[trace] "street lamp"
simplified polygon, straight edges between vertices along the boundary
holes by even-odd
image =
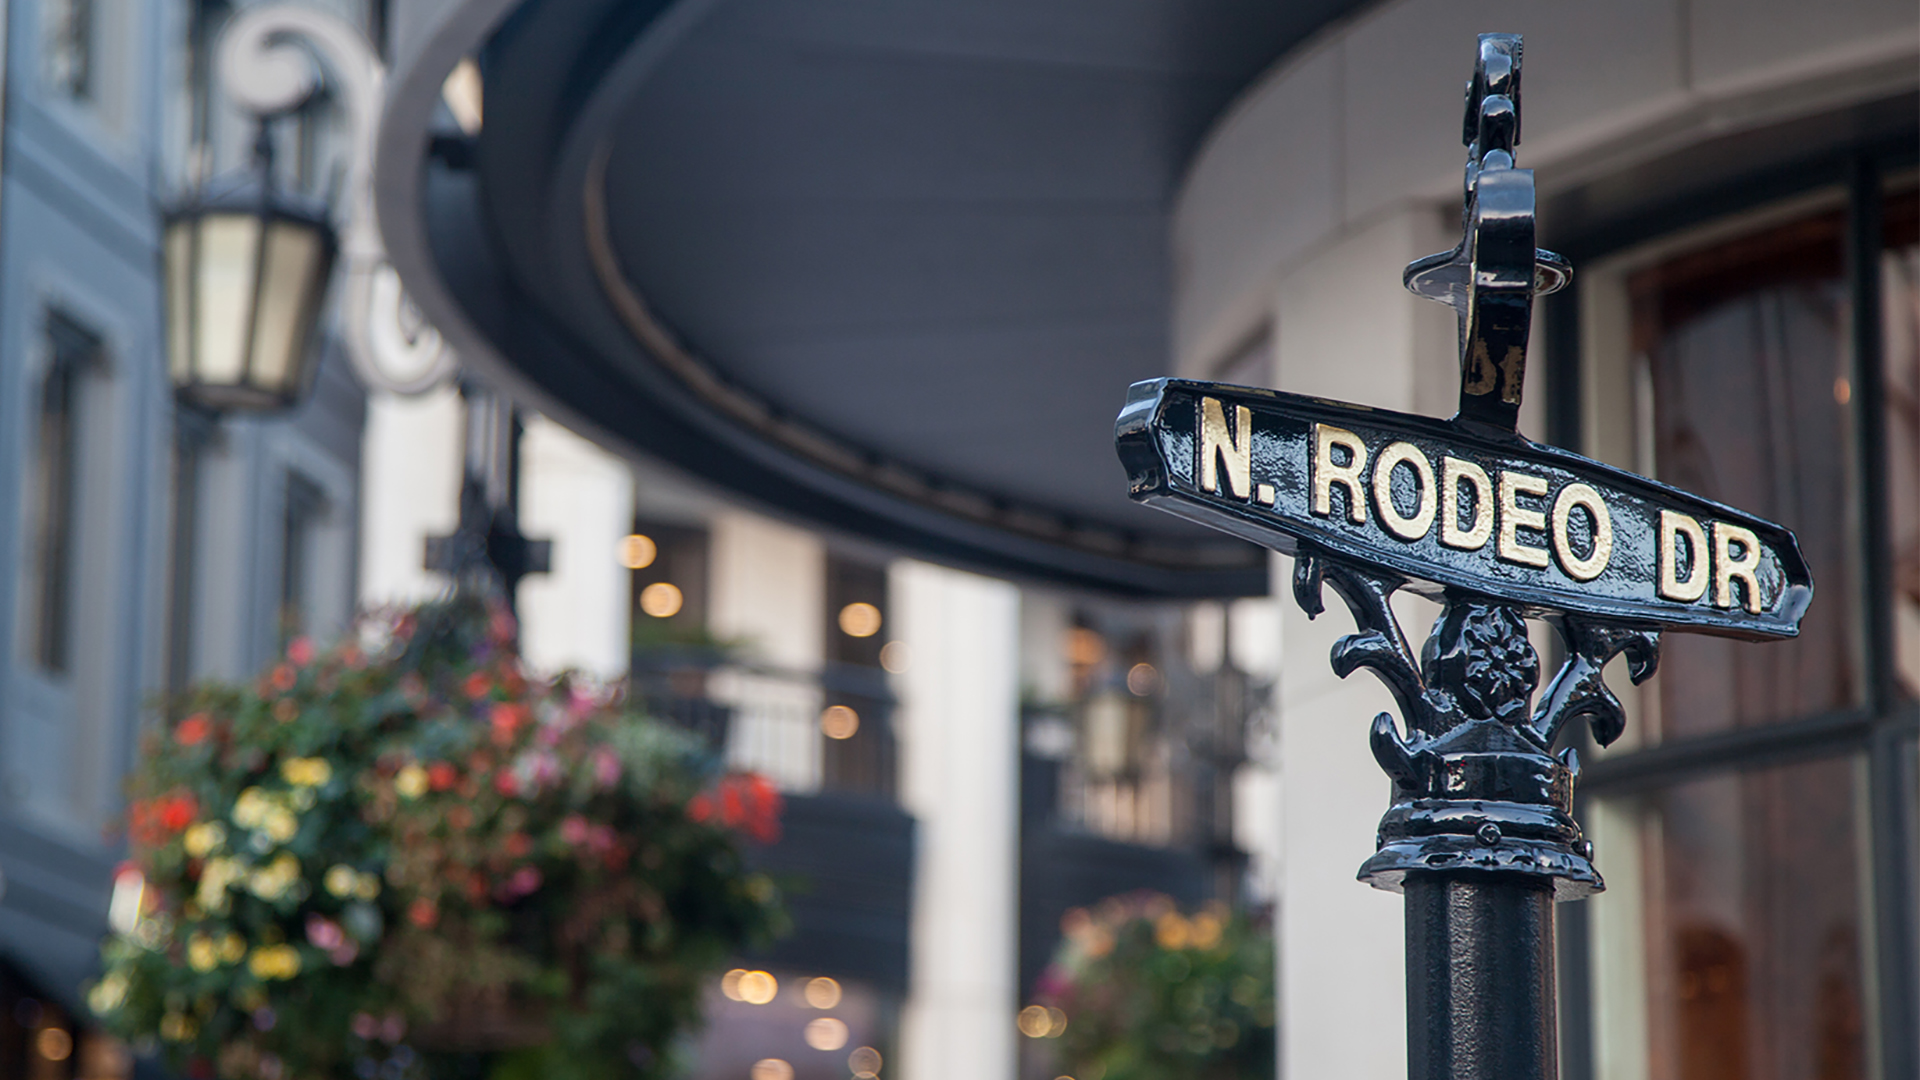
[[[163,248],[170,376],[179,399],[211,411],[274,411],[295,405],[311,383],[318,359],[308,345],[321,311],[338,245],[324,208],[275,188],[265,122],[256,152],[256,174],[217,185],[165,215]]]

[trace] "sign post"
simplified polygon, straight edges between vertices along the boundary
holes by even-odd
[[[1520,133],[1520,38],[1482,34],[1463,125],[1468,154],[1461,245],[1415,262],[1404,273],[1410,291],[1454,306],[1459,318],[1461,389],[1458,413],[1447,421],[1272,391],[1168,378],[1134,384],[1115,430],[1133,498],[1294,556],[1294,600],[1315,617],[1327,585],[1346,603],[1359,629],[1335,643],[1331,664],[1342,678],[1364,666],[1385,682],[1400,711],[1374,718],[1369,743],[1394,792],[1359,880],[1405,895],[1410,1080],[1549,1080],[1556,1075],[1552,906],[1605,888],[1570,807],[1580,765],[1573,747],[1553,751],[1563,727],[1584,718],[1601,746],[1620,736],[1625,713],[1600,676],[1608,661],[1623,655],[1636,685],[1654,673],[1662,631],[1700,632],[1756,641],[1794,637],[1813,592],[1809,569],[1789,531],[1737,510],[1523,437],[1518,431],[1533,297],[1565,286],[1571,271],[1561,257],[1535,247],[1533,174],[1513,166]],[[1439,600],[1444,609],[1416,658],[1388,603],[1402,588]],[[1564,640],[1566,660],[1535,703],[1541,663],[1526,633],[1526,618],[1548,620]]]

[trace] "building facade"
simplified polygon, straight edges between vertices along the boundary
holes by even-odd
[[[1328,31],[1269,71],[1217,125],[1186,176],[1175,216],[1174,359],[1179,373],[1211,379],[1258,358],[1256,384],[1425,414],[1450,412],[1455,382],[1452,315],[1401,290],[1397,268],[1457,236],[1459,147],[1437,135],[1455,121],[1463,49],[1477,31],[1521,32],[1526,38],[1525,132],[1518,163],[1537,170],[1542,244],[1572,258],[1575,285],[1539,311],[1525,433],[1761,513],[1794,529],[1815,564],[1816,599],[1799,641],[1763,648],[1669,634],[1656,679],[1637,690],[1610,672],[1630,711],[1627,737],[1604,751],[1585,745],[1584,811],[1609,891],[1560,910],[1560,1026],[1564,1076],[1620,1078],[1910,1076],[1915,1068],[1914,720],[1913,441],[1916,72],[1920,72],[1920,26],[1910,5],[1645,4],[1588,8],[1384,3]],[[1401,901],[1350,880],[1370,847],[1381,787],[1360,727],[1390,702],[1376,685],[1336,680],[1324,662],[1342,619],[1310,621],[1289,606],[1282,617],[1280,962],[1283,1076],[1397,1072],[1405,1052],[1392,1023],[1356,1040],[1358,1018],[1401,996]],[[1410,600],[1400,615],[1410,631],[1431,621],[1432,609]]]
[[[0,406],[7,434],[0,448],[0,660],[0,999],[0,1074],[30,1075],[34,1028],[79,1026],[78,990],[95,965],[121,845],[122,786],[144,725],[165,712],[164,696],[198,678],[248,676],[298,635],[332,636],[345,626],[355,598],[363,392],[329,339],[315,341],[321,368],[306,402],[285,416],[211,416],[175,404],[168,376],[159,253],[160,211],[210,174],[245,160],[246,142],[212,106],[204,68],[205,31],[225,15],[225,5],[104,0],[20,0],[6,5],[4,173],[0,178]],[[324,185],[317,160],[282,154],[290,184]],[[83,1038],[66,1066],[110,1070],[100,1045]],[[324,102],[295,125],[323,125]]]

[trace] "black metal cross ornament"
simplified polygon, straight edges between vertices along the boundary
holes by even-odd
[[[1520,37],[1481,34],[1462,130],[1468,152],[1460,246],[1408,265],[1403,282],[1416,294],[1452,305],[1458,314],[1461,385],[1458,414],[1446,421],[1274,391],[1170,378],[1134,384],[1115,429],[1133,498],[1295,556],[1294,597],[1311,618],[1322,612],[1324,586],[1332,586],[1358,626],[1334,645],[1331,664],[1341,678],[1366,667],[1385,682],[1401,714],[1375,717],[1369,746],[1392,783],[1391,802],[1359,879],[1407,897],[1409,1057],[1411,1080],[1547,1080],[1556,1074],[1551,904],[1604,889],[1571,806],[1580,766],[1574,749],[1553,750],[1564,727],[1583,719],[1601,746],[1621,735],[1626,715],[1601,673],[1622,654],[1636,685],[1654,674],[1662,631],[1700,632],[1756,641],[1793,637],[1813,593],[1810,572],[1791,532],[1746,513],[1524,437],[1518,431],[1533,299],[1570,281],[1566,260],[1535,246],[1534,176],[1513,164],[1520,137]],[[1388,603],[1402,588],[1440,601],[1442,612],[1416,658]],[[1527,617],[1549,621],[1565,644],[1566,660],[1535,703],[1541,665],[1525,629]]]

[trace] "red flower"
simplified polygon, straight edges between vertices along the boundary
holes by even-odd
[[[180,722],[174,732],[176,741],[184,746],[194,746],[205,740],[212,731],[212,721],[205,713],[195,713]]]
[[[687,805],[687,815],[690,820],[697,823],[704,823],[712,816],[713,812],[712,800],[705,793],[692,796]]]
[[[494,775],[493,781],[496,791],[503,796],[510,798],[516,797],[519,792],[519,786],[517,778],[511,770],[504,769]]]
[[[515,831],[507,835],[502,842],[502,849],[510,858],[517,859],[524,857],[532,850],[532,841],[525,832]]]
[[[180,792],[157,801],[158,820],[161,827],[171,832],[181,832],[194,822],[197,812],[197,803],[191,794]]]
[[[471,699],[477,700],[487,695],[492,690],[492,681],[486,673],[477,671],[467,677],[464,684],[464,690],[467,696]]]
[[[436,904],[430,899],[422,897],[413,901],[408,910],[408,919],[421,929],[430,929],[436,925],[438,920],[438,912]]]
[[[458,773],[456,768],[450,763],[442,761],[430,764],[427,768],[430,789],[437,792],[450,790],[458,782]]]
[[[499,703],[493,706],[490,716],[493,742],[499,747],[506,747],[512,744],[520,728],[526,721],[528,714],[525,706],[515,703]]]
[[[274,690],[284,692],[291,690],[297,683],[297,673],[293,668],[285,664],[275,666],[270,676],[270,684]]]

